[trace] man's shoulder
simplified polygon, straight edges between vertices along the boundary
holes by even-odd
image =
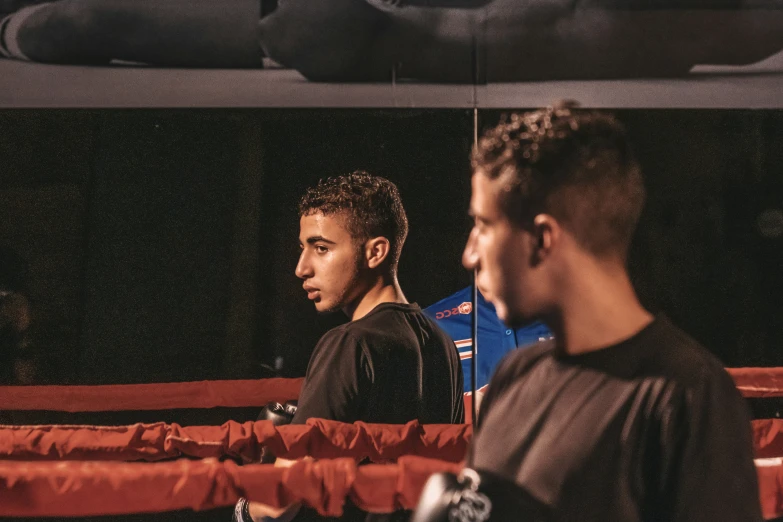
[[[352,344],[361,347],[368,354],[376,350],[382,350],[390,346],[399,346],[420,347],[421,343],[441,345],[447,349],[454,350],[454,342],[447,332],[431,317],[424,313],[418,305],[396,305],[392,304],[373,311],[372,314],[358,320],[350,322],[332,329],[322,337],[322,342],[329,344]]]
[[[684,389],[708,386],[712,387],[716,386],[735,389],[734,383],[720,360],[699,342],[664,316],[656,318],[656,330],[650,341],[655,344],[647,351],[647,355],[643,363],[644,372],[658,375]]]
[[[346,323],[332,328],[322,335],[318,342],[317,347],[326,346],[330,346],[339,343],[344,343],[348,341],[354,341],[362,337],[362,333],[357,328],[355,322],[350,321]]]
[[[365,345],[393,339],[399,336],[399,325],[394,318],[405,313],[418,313],[422,315],[420,309],[416,308],[407,309],[401,306],[395,306],[385,303],[366,316],[335,327],[326,332],[319,341],[318,345],[350,344]]]
[[[644,342],[648,344],[642,351],[643,355],[637,363],[639,367],[636,377],[642,379],[651,377],[666,383],[674,390],[678,390],[677,396],[686,397],[696,394],[711,393],[719,393],[724,397],[733,396],[740,397],[733,380],[720,360],[699,342],[664,316],[659,316],[656,320],[654,332]]]

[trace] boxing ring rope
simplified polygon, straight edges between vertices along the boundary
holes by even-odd
[[[756,367],[746,367],[744,368],[727,368],[728,372],[734,380],[737,387],[744,397],[749,398],[776,398],[783,397],[783,367],[774,367],[770,368]]]
[[[24,386],[0,386],[0,411],[42,410],[71,412],[128,411],[226,407],[262,407],[269,402],[282,402],[297,398],[304,379],[272,378],[255,380],[229,380],[168,383],[112,385]]]
[[[254,464],[239,466],[231,460],[221,462],[215,457],[147,463],[92,460],[80,461],[0,461],[0,516],[80,516],[166,511],[187,508],[199,510],[231,505],[241,496],[275,506],[301,500],[325,514],[337,516],[346,497],[365,510],[379,512],[414,507],[424,483],[431,473],[459,469],[458,455],[467,445],[471,428],[465,425],[421,426],[413,422],[403,426],[350,424],[313,419],[307,426],[269,426],[267,421],[255,423],[260,429],[283,434],[280,439],[294,441],[290,448],[280,446],[282,456],[294,458],[310,454],[315,457],[345,453],[341,458],[297,461],[291,468],[276,468],[272,465]],[[783,459],[775,457],[756,460],[760,489],[760,500],[765,519],[783,515]],[[0,430],[3,452],[18,450],[25,457],[24,450],[13,445],[13,434],[19,434],[28,453],[45,437],[38,437],[33,427],[3,426]],[[89,444],[81,455],[76,441],[68,445],[73,455],[98,459],[113,455],[111,448],[99,449]],[[357,467],[356,462],[360,456],[399,457],[395,463],[373,464]],[[98,427],[42,427],[44,433],[52,433],[52,429],[105,433]],[[316,444],[295,437],[308,429],[328,436],[315,438]],[[380,436],[362,441],[362,429]],[[223,441],[202,440],[201,447],[209,447],[209,441],[222,448]],[[106,432],[110,434],[124,431],[117,427],[105,427]],[[423,452],[436,459],[412,455],[404,452]],[[780,434],[782,426],[778,419],[766,419],[771,422],[777,421],[776,433]],[[42,451],[35,457],[52,456],[52,452]],[[121,451],[123,440],[113,440]],[[255,450],[242,456],[256,456]],[[214,447],[207,451],[219,455]],[[203,456],[205,452],[195,452],[194,456]],[[450,463],[441,456],[456,460]]]
[[[420,455],[457,463],[464,458],[472,435],[472,425],[421,425],[415,420],[401,426],[359,423],[349,424],[321,419],[310,419],[306,425],[273,426],[271,421],[241,422],[230,421],[220,426],[197,426],[183,427],[175,423],[136,424],[124,426],[70,426],[66,425],[0,426],[0,460],[34,460],[156,461],[181,457],[200,458],[230,458],[245,462],[258,462],[262,446],[266,446],[277,456],[294,460],[308,455],[317,458],[331,458],[348,457],[358,459],[368,458],[375,462],[396,459],[405,455]],[[783,458],[783,419],[758,419],[751,422],[755,458]]]
[[[456,463],[464,459],[472,433],[471,425],[422,425],[415,421],[402,425],[356,423],[348,424],[322,419],[309,419],[306,425],[285,425],[276,427],[268,420],[242,423],[230,421],[220,426],[202,426],[182,427],[177,424],[136,424],[128,426],[0,426],[0,460],[38,460],[155,461],[185,456],[195,458],[232,458],[246,462],[259,462],[261,447],[266,446],[277,456],[292,459],[308,456],[316,458],[333,458],[348,457],[360,460],[367,458],[375,462],[397,459],[406,455],[420,455]]]
[[[198,510],[234,505],[240,496],[279,508],[295,501],[303,501],[325,515],[339,516],[347,496],[359,507],[369,512],[386,513],[402,508],[413,509],[426,480],[434,472],[460,470],[459,464],[413,456],[403,456],[395,464],[371,464],[360,466],[351,458],[328,460],[300,460],[287,469],[264,463],[240,466],[231,461],[220,462],[215,459],[191,460],[151,463],[95,462],[0,462],[0,516],[79,516],[154,513],[188,508]]]
[[[232,380],[142,384],[79,386],[0,386],[0,411],[40,410],[74,412],[149,410],[226,407],[262,407],[269,402],[281,402],[297,398],[304,379],[271,378],[256,380]],[[749,398],[766,398],[783,397],[783,367],[771,368],[727,368],[743,396]]]
[[[471,425],[421,425],[416,422],[400,425],[346,424],[313,418],[304,426],[274,426],[268,421],[238,423],[231,420],[221,426],[189,426],[161,423],[120,426],[68,426],[64,425],[0,426],[0,516],[85,516],[169,511],[188,508],[198,510],[233,505],[241,496],[277,507],[301,500],[325,515],[338,516],[347,497],[367,512],[389,512],[401,508],[414,508],[427,476],[438,471],[455,471],[464,457],[472,432]],[[299,379],[256,380],[128,385],[0,387],[0,410],[105,411],[262,406],[268,402],[296,399],[303,380]],[[752,423],[761,505],[765,518],[783,517],[783,419],[759,419]],[[745,368],[728,370],[744,397],[783,397],[783,368]],[[239,465],[232,460],[256,463],[263,445],[281,457],[294,459],[309,455],[319,460],[303,459],[287,469],[258,464]],[[365,457],[376,463],[360,466],[355,463]]]

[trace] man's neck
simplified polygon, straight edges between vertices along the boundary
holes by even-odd
[[[596,270],[571,282],[570,288],[561,303],[561,308],[553,319],[552,327],[559,347],[567,354],[573,355],[595,351],[611,346],[630,338],[650,324],[654,318],[639,302],[629,278],[624,268],[618,268],[613,270]]]
[[[378,279],[363,296],[352,305],[343,310],[352,321],[362,318],[380,304],[389,302],[394,303],[408,303],[395,277],[388,280]]]

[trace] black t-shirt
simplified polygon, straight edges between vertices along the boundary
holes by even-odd
[[[415,304],[383,303],[361,318],[330,330],[319,341],[310,359],[293,424],[304,424],[308,418],[321,418],[350,423],[357,421],[372,423],[402,424],[415,419],[424,424],[464,423],[463,378],[458,351],[453,341]],[[387,522],[408,520],[409,512],[398,512],[386,515],[366,514],[347,501],[341,521]],[[296,522],[338,520],[319,516],[313,509],[304,507],[296,518]]]
[[[482,405],[482,417],[467,460],[470,467],[492,471],[520,485],[554,514],[555,521],[755,522],[761,520],[757,478],[753,460],[749,413],[741,396],[718,360],[664,317],[660,317],[632,338],[605,349],[574,356],[563,355],[551,341],[509,355],[501,364],[492,379]]]
[[[355,422],[402,424],[417,418],[423,424],[463,423],[464,419],[463,378],[459,355],[453,341],[415,304],[382,303],[361,318],[332,329],[321,338],[311,356],[293,424],[304,424],[308,418],[322,418],[350,423]]]

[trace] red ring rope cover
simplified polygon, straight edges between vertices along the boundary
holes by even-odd
[[[374,464],[358,467],[353,459],[307,460],[297,461],[289,469],[260,464],[239,466],[230,461],[222,462],[212,459],[149,463],[90,462],[0,462],[0,516],[82,516],[158,512],[182,509],[201,510],[234,504],[240,496],[278,507],[301,500],[314,507],[323,515],[340,516],[347,495],[361,508],[375,512],[390,512],[398,508],[414,508],[424,483],[430,474],[439,471],[458,471],[459,464],[409,456],[394,464]]]
[[[303,379],[271,378],[273,379],[205,381],[174,383],[79,386],[0,386],[0,410],[13,411],[28,411],[41,410],[75,412],[183,409],[190,408],[237,407],[262,407],[272,401],[281,402],[298,398]],[[753,398],[783,397],[783,367],[769,368],[735,368],[727,369],[744,397]]]
[[[288,468],[254,464],[243,466],[211,459],[148,463],[99,462],[0,462],[0,516],[81,516],[160,512],[184,509],[202,510],[234,504],[240,495],[278,508],[301,499],[324,515],[339,516],[346,496],[362,509],[381,513],[415,506],[425,481],[430,474],[441,471],[456,472],[461,465],[407,455],[394,464],[374,464],[358,467],[352,459],[298,461]],[[783,515],[783,466],[780,459],[757,463],[762,511],[766,519]]]
[[[403,425],[347,424],[321,419],[312,419],[305,425],[275,427],[268,421],[239,423],[230,421],[220,426],[197,426],[183,427],[177,424],[136,424],[125,426],[0,426],[0,458],[7,460],[73,460],[156,461],[184,456],[195,458],[234,458],[244,462],[257,462],[262,446],[268,446],[276,455],[291,459],[312,456],[316,458],[368,458],[376,462],[398,458],[403,455],[419,455],[454,462],[464,459],[472,434],[472,427],[468,425],[420,425],[416,420]],[[783,419],[758,419],[751,423],[755,458],[783,457]]]
[[[0,516],[76,516],[165,511],[185,508],[202,509],[233,504],[240,495],[276,506],[301,499],[325,514],[338,515],[346,494],[367,511],[387,512],[400,507],[413,507],[426,477],[433,472],[458,469],[459,464],[404,455],[394,464],[355,467],[354,459],[302,461],[287,470],[259,465],[238,466],[232,462],[178,460],[151,464],[115,462],[0,462]],[[425,444],[414,450],[395,429],[408,429],[420,434],[434,427],[383,426],[380,433],[361,432],[354,428],[329,426],[329,421],[314,420],[304,432],[281,435],[294,426],[272,432],[262,423],[246,423],[251,428],[239,428],[244,438],[215,433],[225,427],[183,427],[161,424],[126,427],[56,427],[1,427],[0,442],[6,457],[43,458],[68,458],[82,452],[81,458],[99,458],[105,450],[115,461],[125,450],[157,459],[180,455],[197,456],[211,452],[252,459],[262,441],[293,458],[307,453],[364,454],[375,450],[379,459],[410,452],[455,452],[470,436],[464,426],[449,426],[460,431],[440,439],[434,446]],[[271,379],[265,380],[94,386],[0,387],[0,410],[106,411],[261,406],[267,402],[297,398],[302,379]],[[757,457],[769,457],[757,460],[761,502],[765,518],[783,516],[783,420],[766,418],[752,423]],[[744,397],[783,397],[783,368],[744,368],[728,370]],[[117,436],[124,428],[136,438],[120,447],[84,444],[71,440],[63,445],[62,428],[81,438],[87,433]]]
[[[463,460],[472,434],[471,425],[421,425],[416,420],[403,425],[368,424],[360,422],[349,424],[320,419],[310,419],[306,425],[273,426],[270,420],[241,423],[230,421],[220,426],[201,426],[183,427],[176,424],[155,423],[124,426],[0,426],[0,460],[72,460],[155,461],[186,456],[196,458],[215,458],[230,457],[245,462],[258,462],[262,446],[268,446],[277,456],[293,459],[309,456],[320,458],[348,457],[358,459],[368,458],[375,462],[396,459],[404,455],[419,455],[454,462]]]

